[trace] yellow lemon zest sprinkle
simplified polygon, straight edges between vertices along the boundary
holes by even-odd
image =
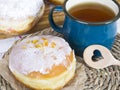
[[[55,42],[52,42],[51,45],[52,48],[55,48],[56,44]]]
[[[48,40],[46,40],[43,42],[43,46],[48,46]]]
[[[35,44],[39,41],[37,40],[32,40],[32,43]]]
[[[26,49],[27,47],[26,46],[22,46],[22,49]]]
[[[44,46],[41,44],[35,44],[35,47],[38,48],[42,48]]]
[[[40,38],[45,41],[46,39],[47,41],[47,39],[43,37],[44,38]]]

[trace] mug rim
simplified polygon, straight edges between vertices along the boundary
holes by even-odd
[[[117,6],[119,10],[118,14],[112,19],[106,21],[100,22],[91,22],[80,20],[79,20],[71,15],[70,15],[66,9],[66,5],[67,1],[68,1],[70,0],[65,0],[64,4],[63,5],[63,9],[66,15],[70,17],[72,19],[80,23],[82,23],[88,25],[102,25],[109,24],[114,22],[120,18],[120,5],[116,0],[112,0]]]

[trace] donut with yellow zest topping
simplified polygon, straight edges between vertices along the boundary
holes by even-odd
[[[10,53],[9,58],[9,66],[10,70],[17,80],[18,80],[25,85],[33,89],[52,90],[63,88],[74,76],[76,67],[76,61],[75,57],[74,52],[66,41],[60,37],[49,35],[42,35],[40,36],[35,36],[27,38],[21,41],[14,45]]]

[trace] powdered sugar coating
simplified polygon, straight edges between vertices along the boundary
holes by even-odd
[[[44,0],[0,0],[0,18],[7,19],[13,19],[26,18],[30,16],[35,16],[40,9],[40,7],[44,4],[43,1]]]
[[[19,43],[18,43],[13,47],[9,56],[9,68],[13,71],[17,71],[21,73],[26,75],[29,74],[29,73],[34,71],[39,72],[43,74],[46,74],[50,72],[46,70],[50,69],[48,70],[52,69],[53,65],[55,65],[64,64],[66,67],[66,61],[65,63],[66,55],[70,55],[71,51],[72,51],[68,43],[63,39],[59,37],[48,35],[43,35],[41,36],[37,36],[25,39]],[[48,40],[48,45],[46,42],[46,46],[42,47],[43,48],[39,47],[36,47],[36,45],[41,44],[43,44],[45,41],[46,40]],[[54,43],[53,46],[55,47],[52,47],[52,43]],[[45,39],[44,41],[43,38],[45,38]]]

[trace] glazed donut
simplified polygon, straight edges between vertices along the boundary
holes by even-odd
[[[0,0],[0,34],[3,34],[8,36],[17,35],[24,33],[31,29],[38,21],[41,16],[43,15],[45,6],[43,2],[43,0]]]
[[[12,73],[18,81],[19,81],[25,85],[33,89],[48,90],[54,90],[59,89],[63,87],[74,77],[76,65],[76,61],[75,57],[74,52],[66,41],[60,37],[49,35],[43,35],[39,36],[35,36],[27,38],[21,41],[14,45],[9,55],[9,68]]]

